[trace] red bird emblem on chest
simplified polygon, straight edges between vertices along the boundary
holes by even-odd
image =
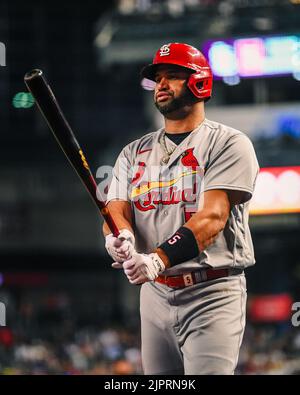
[[[194,148],[190,148],[186,150],[182,155],[181,163],[185,166],[194,168],[199,167],[199,164],[197,159],[194,155],[193,152]]]

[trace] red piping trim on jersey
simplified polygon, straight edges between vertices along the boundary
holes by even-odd
[[[138,155],[149,151],[152,151],[152,149],[144,149],[146,150],[141,150],[137,152]]]

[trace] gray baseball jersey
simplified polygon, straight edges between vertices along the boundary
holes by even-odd
[[[215,189],[235,190],[243,192],[243,201],[232,208],[226,225],[213,244],[203,251],[194,259],[175,266],[164,272],[169,275],[193,271],[203,267],[226,268],[244,268],[255,264],[253,247],[248,224],[249,206],[259,168],[254,149],[248,137],[239,131],[219,123],[205,119],[200,126],[196,129],[177,146],[166,137],[162,140],[164,133],[163,129],[146,135],[126,146],[120,154],[114,168],[112,180],[106,202],[117,199],[129,201],[132,208],[137,251],[143,253],[153,252],[159,245],[174,234],[190,217],[193,213],[201,209],[205,196],[203,192]],[[166,149],[169,153],[173,151],[167,164],[162,166],[161,160],[166,154]]]

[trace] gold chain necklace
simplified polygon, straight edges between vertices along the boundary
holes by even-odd
[[[165,133],[164,131],[160,139],[160,143],[165,153],[161,160],[161,165],[166,165],[169,161],[170,157],[173,153],[175,151],[176,147],[170,150],[168,150],[166,142]]]

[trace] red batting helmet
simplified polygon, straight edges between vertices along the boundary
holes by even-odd
[[[142,69],[142,77],[155,81],[155,74],[157,66],[161,64],[171,64],[183,67],[193,71],[189,78],[187,85],[196,98],[205,99],[210,98],[212,93],[212,84],[213,78],[211,69],[204,55],[196,48],[187,44],[181,43],[170,43],[162,46],[156,53],[153,60],[153,63],[146,66]]]

